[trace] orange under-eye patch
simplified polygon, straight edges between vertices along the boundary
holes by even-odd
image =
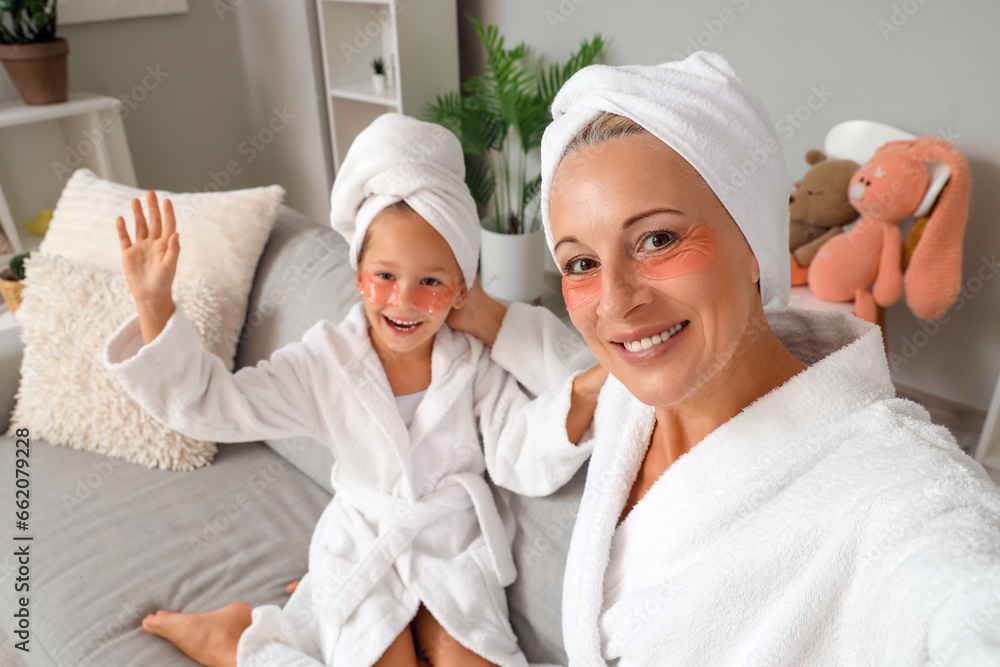
[[[456,286],[449,284],[444,284],[434,287],[423,285],[419,286],[415,291],[413,297],[415,305],[422,310],[432,315],[444,312],[451,308],[456,291]]]
[[[445,311],[452,307],[452,303],[457,289],[455,285],[444,284],[437,286],[420,285],[413,293],[413,303],[420,309],[431,314],[437,314]],[[361,289],[363,297],[370,303],[378,307],[382,307],[395,302],[399,298],[400,286],[397,280],[375,281],[367,271],[363,271],[361,278]]]
[[[567,311],[575,310],[595,300],[600,294],[602,287],[601,274],[599,270],[584,278],[575,279],[565,275],[562,279],[562,291]]]
[[[681,239],[677,242],[675,247],[640,259],[637,268],[640,274],[649,279],[660,281],[670,279],[705,268],[714,260],[717,252],[717,244],[715,235],[707,225],[702,224],[694,227]]]
[[[395,281],[375,281],[367,271],[363,271],[361,278],[361,286],[362,296],[370,303],[376,306],[381,307],[389,304],[395,301],[398,296],[399,290],[399,284]]]

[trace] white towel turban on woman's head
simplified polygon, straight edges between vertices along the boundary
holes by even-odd
[[[571,77],[558,93],[551,108],[554,119],[545,132],[542,143],[541,209],[549,248],[554,250],[549,211],[549,195],[555,171],[572,139],[603,112],[615,113],[636,122],[687,160],[707,182],[742,231],[759,264],[762,302],[770,307],[787,305],[790,289],[788,198],[792,190],[791,178],[775,132],[762,103],[719,54],[700,51],[683,60],[654,66],[588,66]]]
[[[337,175],[331,193],[331,226],[349,242],[351,267],[357,268],[360,249],[371,221],[386,208],[402,200],[439,232],[449,245],[458,263],[467,286],[471,287],[475,279],[480,247],[480,227],[476,205],[464,181],[465,171],[463,152],[458,138],[443,126],[395,113],[388,113],[380,116],[358,135],[350,147]]]

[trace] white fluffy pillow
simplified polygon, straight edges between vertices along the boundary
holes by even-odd
[[[217,294],[222,310],[221,342],[212,349],[231,370],[256,266],[268,237],[284,195],[283,187],[273,186],[227,192],[177,194],[156,190],[160,202],[169,197],[174,205],[181,248],[176,278],[183,281],[204,278]],[[103,180],[87,169],[78,169],[68,181],[58,201],[47,233],[40,247],[41,251],[73,259],[116,274],[122,274],[120,248],[114,220],[120,215],[125,217],[130,236],[135,239],[130,201],[137,196],[145,204],[145,191]]]
[[[21,379],[8,437],[19,427],[30,427],[33,436],[53,443],[112,456],[150,467],[189,470],[209,463],[217,450],[214,443],[198,441],[165,428],[136,403],[103,365],[103,349],[109,337],[121,324],[135,314],[135,306],[123,276],[39,251],[28,258],[24,300],[17,313],[25,346],[21,369]],[[222,320],[218,299],[203,277],[193,281],[175,281],[172,294],[194,326],[207,350],[219,346]]]

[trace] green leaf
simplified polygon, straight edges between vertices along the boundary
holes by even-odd
[[[9,44],[21,44],[50,41],[55,39],[57,0],[0,0],[0,43]]]
[[[526,209],[540,192],[542,178],[540,174],[526,183],[522,195],[522,209]]]
[[[465,160],[466,168],[466,183],[475,201],[482,206],[487,208],[495,189],[495,180],[492,169],[487,160],[480,156],[467,155]]]
[[[591,40],[582,40],[579,50],[572,54],[565,64],[553,63],[549,66],[547,73],[541,77],[539,88],[540,94],[550,107],[558,91],[572,75],[581,69],[594,63],[599,56],[603,55],[606,44],[600,34],[596,34]]]

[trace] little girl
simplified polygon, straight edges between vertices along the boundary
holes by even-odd
[[[307,434],[329,444],[336,454],[330,481],[336,493],[317,524],[310,548],[308,570],[283,608],[236,603],[205,614],[158,612],[143,620],[143,629],[166,638],[203,665],[415,665],[421,648],[434,665],[527,665],[509,623],[504,589],[516,576],[508,539],[483,474],[515,492],[544,496],[566,483],[591,452],[585,434],[604,375],[599,369],[576,373],[593,359],[566,326],[545,309],[515,304],[506,309],[485,295],[475,281],[480,229],[474,203],[464,183],[464,163],[459,141],[443,127],[388,113],[364,130],[353,143],[333,186],[331,221],[348,241],[360,300],[339,326],[319,321],[299,341],[276,351],[269,360],[230,374],[218,358],[202,349],[192,325],[172,300],[170,291],[180,248],[172,206],[166,200],[162,216],[154,193],[148,193],[148,226],[139,201],[134,199],[135,241],[130,240],[123,217],[117,220],[124,270],[139,313],[107,342],[105,363],[138,402],[167,426],[198,439],[235,442]]]

